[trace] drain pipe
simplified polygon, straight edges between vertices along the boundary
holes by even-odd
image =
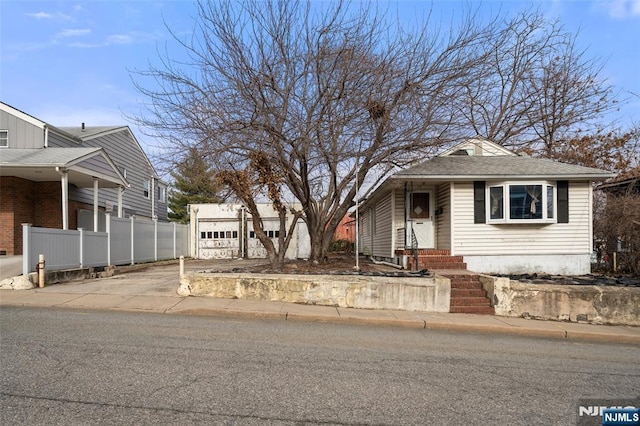
[[[393,267],[399,269],[404,269],[402,265],[398,265],[390,262],[385,261],[381,261],[375,260],[372,256],[370,259],[374,264],[379,265],[384,265]]]

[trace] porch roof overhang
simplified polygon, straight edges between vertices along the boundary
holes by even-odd
[[[59,181],[62,172],[67,172],[68,182],[78,187],[93,187],[96,178],[100,187],[107,188],[128,187],[129,184],[103,149],[98,147],[86,148],[73,148],[11,149],[1,149],[0,154],[0,176],[14,176],[32,181],[42,182],[47,181]]]

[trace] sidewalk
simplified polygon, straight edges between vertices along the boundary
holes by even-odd
[[[205,297],[182,297],[175,294],[179,284],[179,267],[177,263],[173,263],[136,270],[121,269],[121,273],[109,278],[88,280],[54,285],[30,290],[0,290],[0,306],[54,307],[176,314],[256,317],[283,320],[369,324],[458,331],[532,336],[563,339],[640,344],[640,327],[612,326],[533,320],[483,315],[442,313],[426,313],[391,310],[367,310],[240,299],[221,299]],[[187,271],[202,270],[212,266],[201,261],[189,261],[186,265]],[[237,265],[228,261],[224,264],[230,269]],[[221,270],[220,265],[215,265],[216,270]]]

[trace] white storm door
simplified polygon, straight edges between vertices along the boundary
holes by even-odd
[[[433,191],[409,192],[407,203],[408,203],[407,232],[407,247],[413,247],[412,243],[414,236],[417,241],[418,248],[435,248],[434,227],[434,223],[433,218],[434,214],[433,203]]]

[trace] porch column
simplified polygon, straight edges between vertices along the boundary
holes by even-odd
[[[94,218],[93,232],[98,232],[98,201],[99,189],[98,180],[95,176],[93,179],[93,220]]]
[[[68,216],[68,171],[66,170],[57,169],[61,176],[61,191],[62,214],[62,220],[63,230],[68,230],[69,223]]]
[[[118,218],[122,218],[123,213],[122,198],[124,188],[122,186],[118,186],[117,193],[118,213],[117,211]]]

